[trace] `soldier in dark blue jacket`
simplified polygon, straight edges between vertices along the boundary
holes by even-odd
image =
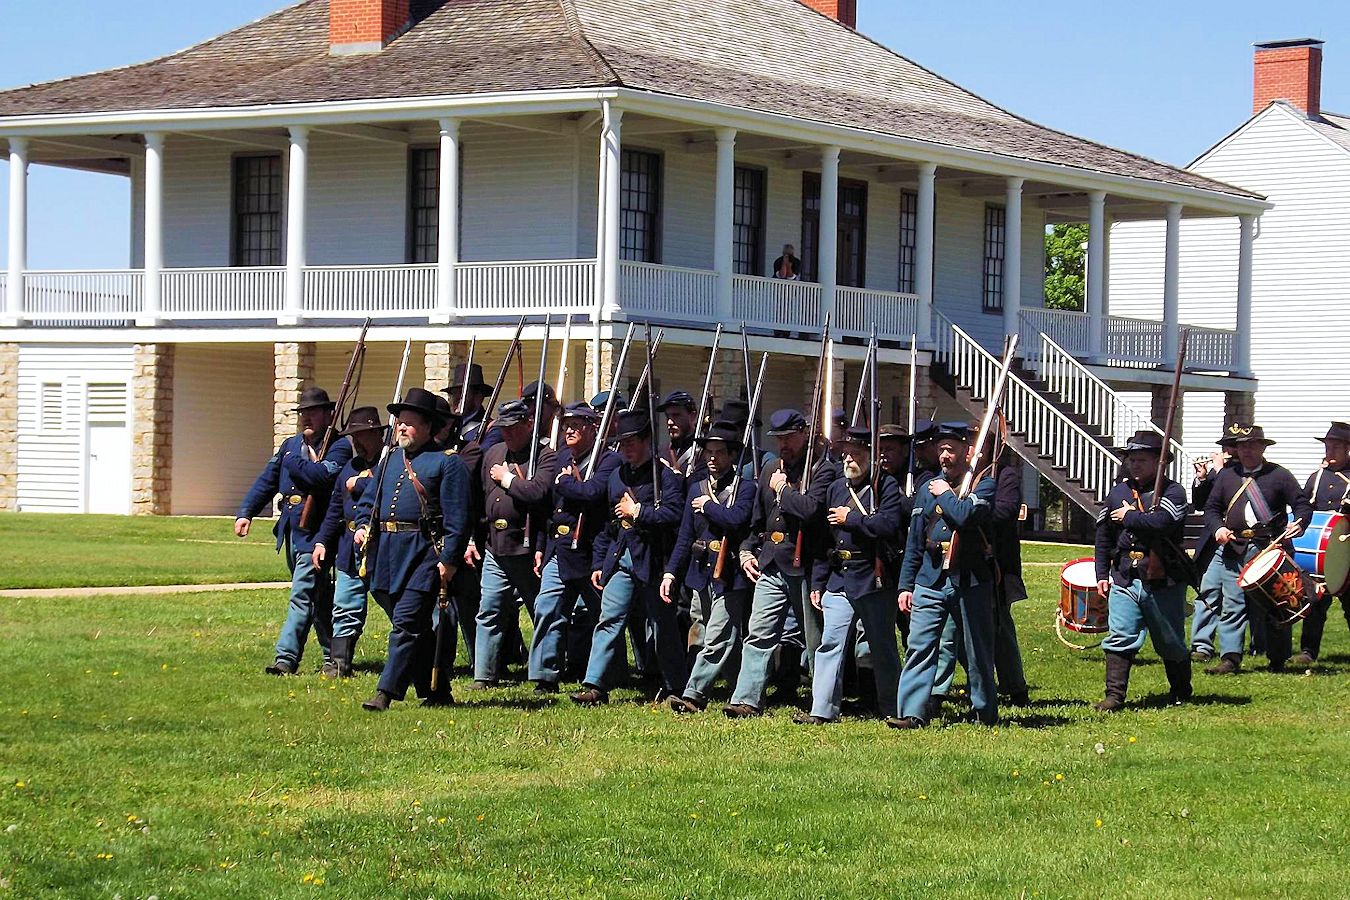
[[[1132,662],[1148,635],[1164,664],[1174,703],[1186,702],[1192,695],[1190,660],[1185,641],[1185,599],[1188,583],[1177,563],[1182,558],[1185,522],[1190,509],[1183,486],[1164,477],[1161,498],[1156,500],[1152,493],[1163,450],[1162,435],[1149,430],[1137,432],[1119,451],[1128,477],[1111,490],[1098,517],[1095,550],[1097,590],[1109,602],[1108,635],[1102,645],[1106,656],[1105,697],[1094,708],[1111,713],[1124,706]]]
[[[902,493],[894,478],[882,471],[873,472],[870,429],[862,425],[849,428],[835,447],[841,458],[842,474],[830,484],[825,505],[830,531],[830,549],[815,560],[812,571],[811,603],[823,613],[822,641],[815,657],[811,712],[793,717],[800,724],[826,724],[838,721],[842,692],[845,655],[852,646],[853,623],[860,620],[866,636],[882,717],[894,718],[900,664],[895,631],[895,582],[890,576],[882,558],[884,544],[894,541],[901,527]]]
[[[977,479],[968,495],[958,498],[952,484],[960,484],[969,471],[970,429],[944,422],[934,438],[942,473],[917,488],[899,584],[899,607],[911,613],[910,642],[900,680],[897,705],[899,716],[886,722],[892,727],[906,729],[926,726],[937,672],[940,640],[947,618],[960,617],[970,680],[973,715],[986,725],[998,722],[997,698],[993,672],[993,619],[992,596],[995,571],[987,529],[991,520],[996,488],[995,480],[987,475]]]
[[[402,402],[388,405],[389,414],[397,417],[397,446],[383,459],[375,482],[364,491],[357,507],[354,541],[359,548],[369,540],[367,567],[372,593],[391,618],[388,656],[375,694],[362,705],[370,711],[386,711],[392,701],[403,699],[410,683],[430,706],[450,703],[449,674],[455,646],[453,621],[449,623],[448,658],[441,667],[444,675],[433,694],[429,679],[436,660],[432,613],[459,564],[467,540],[469,499],[468,475],[455,450],[428,449],[439,422],[434,395],[420,388],[409,388]],[[454,616],[454,606],[442,602],[442,615]]]
[[[1250,616],[1265,622],[1270,670],[1281,671],[1292,654],[1291,629],[1277,622],[1274,607],[1253,605],[1249,610],[1247,598],[1237,582],[1242,569],[1264,548],[1274,542],[1284,542],[1287,552],[1293,552],[1287,541],[1300,533],[1311,521],[1313,507],[1290,471],[1265,459],[1266,448],[1276,443],[1266,438],[1261,426],[1232,424],[1227,431],[1238,465],[1220,470],[1205,507],[1205,525],[1212,541],[1220,546],[1209,563],[1210,570],[1218,568],[1223,593],[1219,627],[1220,662],[1204,671],[1212,675],[1236,674],[1241,668],[1244,634]]]
[[[332,660],[336,677],[351,677],[355,644],[362,633],[367,615],[368,580],[363,576],[360,555],[354,552],[353,540],[357,501],[371,480],[373,467],[378,464],[383,444],[383,426],[376,407],[363,407],[354,409],[342,433],[350,440],[355,452],[335,480],[327,512],[315,542],[311,561],[320,569],[331,562],[337,581],[333,602]]]
[[[608,486],[611,476],[621,463],[621,457],[596,440],[601,416],[587,403],[574,403],[567,407],[563,417],[562,446],[555,459],[558,474],[553,488],[553,501],[542,548],[535,550],[535,564],[540,576],[540,587],[535,603],[535,620],[528,675],[538,695],[553,694],[568,668],[587,663],[595,618],[600,606],[600,593],[591,582],[593,543],[609,518]],[[584,478],[592,453],[599,453],[591,479]],[[583,603],[578,616],[578,599]]]
[[[1336,512],[1350,516],[1350,423],[1332,422],[1325,437],[1321,438],[1325,452],[1323,465],[1308,478],[1303,491],[1310,501],[1314,512]],[[1329,610],[1335,596],[1332,592],[1337,586],[1324,592],[1312,605],[1303,623],[1300,641],[1300,652],[1289,661],[1292,665],[1304,667],[1314,664],[1318,656]],[[1347,625],[1350,625],[1350,595],[1342,594],[1340,598]]]
[[[608,702],[608,672],[616,654],[622,647],[622,632],[629,610],[635,604],[642,604],[653,627],[662,686],[658,699],[682,692],[687,678],[685,655],[674,605],[662,602],[658,589],[675,528],[681,520],[685,497],[684,479],[655,457],[652,424],[646,411],[623,412],[615,434],[623,461],[609,479],[608,500],[613,505],[611,517],[595,542],[592,563],[592,584],[602,592],[600,612],[583,689],[571,695],[573,701],[586,706]],[[657,467],[661,497],[654,497],[653,466]]]
[[[737,549],[748,532],[755,505],[756,486],[752,478],[742,478],[735,469],[742,450],[741,434],[728,424],[717,423],[698,439],[708,476],[688,484],[688,498],[675,546],[661,584],[661,598],[671,604],[680,583],[694,592],[697,606],[708,611],[702,642],[683,695],[671,695],[669,705],[676,712],[696,712],[705,709],[710,688],[739,646],[748,582],[739,566]]]
[[[1222,601],[1222,567],[1210,567],[1213,556],[1220,548],[1213,540],[1212,532],[1206,531],[1197,540],[1195,561],[1202,578],[1195,604],[1191,627],[1190,647],[1192,660],[1202,662],[1210,660],[1215,654],[1217,630]],[[1191,490],[1191,506],[1193,510],[1203,510],[1212,491],[1219,472],[1224,468],[1238,463],[1229,453],[1230,446],[1225,435],[1219,442],[1221,449],[1209,460],[1196,463],[1196,473]]]
[[[351,456],[350,443],[341,439],[333,441],[322,459],[318,458],[319,449],[334,416],[334,405],[322,388],[305,388],[294,411],[299,415],[300,432],[282,442],[240,505],[233,530],[240,538],[248,535],[252,519],[280,493],[280,509],[274,528],[278,552],[283,552],[293,579],[288,612],[275,648],[275,662],[264,671],[276,675],[296,674],[311,625],[323,650],[325,671],[332,672],[331,645],[333,583],[330,575],[319,571],[312,562],[313,536],[323,522],[335,477]],[[308,532],[299,523],[306,500],[313,496]]]

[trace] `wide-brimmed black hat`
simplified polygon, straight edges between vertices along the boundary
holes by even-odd
[[[468,389],[477,389],[481,391],[490,393],[492,389],[484,380],[482,367],[476,363],[469,366],[468,377]],[[448,393],[454,389],[462,389],[465,385],[465,364],[458,364],[454,370],[449,385],[442,389],[441,393]]]
[[[696,440],[700,447],[706,447],[710,441],[720,441],[726,444],[733,454],[738,452],[743,448],[741,432],[728,422],[720,422],[712,425],[706,433],[696,438]]]
[[[1258,443],[1268,446],[1275,445],[1275,441],[1265,437],[1263,428],[1258,425],[1252,425],[1240,423],[1233,423],[1226,428],[1224,438],[1219,442],[1221,446],[1236,445],[1247,443]]]
[[[406,411],[416,412],[425,416],[434,423],[436,427],[444,423],[443,414],[439,408],[436,395],[422,388],[411,387],[406,392],[402,401],[389,404],[386,408],[390,415],[397,416]]]
[[[615,439],[621,439],[631,437],[637,437],[651,434],[651,423],[648,414],[645,410],[623,411],[618,417]]]
[[[805,430],[807,426],[806,419],[800,411],[793,409],[781,409],[774,412],[770,417],[768,435],[773,436],[783,436]]]
[[[836,444],[856,446],[871,450],[872,436],[870,428],[865,425],[857,424],[845,429],[843,437],[836,441]]]
[[[1139,430],[1127,440],[1123,446],[1114,448],[1114,452],[1122,455],[1134,452],[1153,452],[1161,455],[1163,447],[1162,435],[1150,430]]]
[[[307,387],[302,390],[297,404],[292,411],[297,412],[309,409],[322,408],[327,408],[331,409],[335,407],[335,403],[331,401],[328,394],[324,389],[317,387]]]
[[[962,422],[943,422],[935,424],[932,435],[931,440],[953,439],[968,444],[972,441],[972,431],[968,423]]]
[[[888,439],[909,442],[911,437],[907,430],[903,426],[896,424],[882,424],[879,429],[879,437],[882,441]]]
[[[340,433],[344,436],[349,436],[360,432],[383,429],[384,425],[381,421],[377,408],[373,406],[354,408],[344,427]]]
[[[1323,441],[1337,441],[1350,443],[1350,423],[1333,421],[1330,426],[1326,435],[1319,440]]]
[[[677,406],[692,410],[697,409],[697,404],[693,397],[687,391],[681,390],[675,390],[668,394],[662,402],[658,404],[656,408],[661,411],[665,411],[668,407]]]
[[[437,409],[443,424],[458,418],[454,410],[449,401],[446,397],[437,394],[435,397]]]
[[[590,424],[598,424],[602,416],[588,403],[580,401],[568,405],[565,409],[562,417],[564,420],[571,419],[580,419]]]
[[[532,414],[531,406],[523,399],[517,399],[503,403],[499,406],[495,421],[498,427],[509,427],[529,420]]]

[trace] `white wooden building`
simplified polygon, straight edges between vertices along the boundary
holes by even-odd
[[[1350,394],[1344,360],[1350,357],[1350,118],[1323,111],[1320,101],[1322,41],[1294,39],[1256,45],[1253,116],[1188,166],[1195,173],[1245,186],[1266,196],[1275,206],[1261,218],[1252,254],[1251,366],[1261,385],[1255,396],[1255,418],[1280,445],[1270,455],[1303,478],[1322,462],[1321,438],[1330,419],[1350,419]],[[1209,326],[1231,321],[1235,311],[1236,225],[1230,221],[1183,222],[1180,231],[1180,314],[1186,320]],[[1110,288],[1111,311],[1145,317],[1161,313],[1158,290],[1164,276],[1158,223],[1141,222],[1115,225],[1111,238],[1114,260]],[[1225,423],[1222,406],[1189,397],[1184,417],[1186,446],[1194,452],[1209,452]]]
[[[18,405],[16,432],[0,439],[19,476],[0,504],[28,510],[129,509],[142,512],[229,513],[277,439],[295,426],[286,411],[303,382],[336,390],[359,320],[375,319],[361,401],[387,403],[405,339],[413,341],[416,380],[439,389],[473,334],[490,378],[519,315],[529,315],[524,380],[533,379],[545,314],[577,322],[566,400],[589,395],[603,381],[627,322],[649,320],[666,328],[657,383],[697,388],[715,325],[747,323],[754,352],[773,351],[765,408],[806,404],[823,315],[831,314],[837,339],[833,403],[855,389],[864,336],[878,330],[888,415],[903,422],[905,367],[915,335],[922,410],[958,416],[977,406],[1006,333],[1020,333],[1025,364],[1008,397],[1016,447],[1083,505],[1102,495],[1116,474],[1108,444],[1149,421],[1150,409],[1122,403],[1118,389],[1155,390],[1181,321],[1175,301],[1153,318],[1108,315],[1109,223],[1151,219],[1231,225],[1230,316],[1197,331],[1187,389],[1240,403],[1255,388],[1247,358],[1246,269],[1256,218],[1270,206],[1258,193],[1038,126],[996,107],[855,32],[850,1],[708,0],[695,20],[674,0],[304,1],[216,39],[152,62],[0,93],[0,137],[9,159],[9,236],[0,347],[18,375],[0,402]],[[27,168],[41,163],[126,176],[134,225],[128,268],[112,271],[30,271],[26,257]],[[1043,235],[1048,222],[1091,223],[1087,313],[1043,310]],[[803,281],[769,278],[773,258],[790,242],[803,260]],[[739,353],[719,363],[719,396],[741,392]],[[127,461],[109,451],[115,428]],[[128,400],[118,419],[114,384]]]

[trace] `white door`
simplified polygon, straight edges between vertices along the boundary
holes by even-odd
[[[132,455],[128,402],[128,386],[124,383],[89,384],[87,388],[88,454],[86,476],[86,512],[126,515],[130,512]]]

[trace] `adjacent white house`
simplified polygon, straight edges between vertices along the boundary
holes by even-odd
[[[855,390],[866,334],[879,333],[887,417],[902,421],[910,349],[918,354],[920,410],[958,416],[982,405],[1005,334],[1020,334],[1024,364],[1007,397],[1014,446],[1077,502],[1089,506],[1111,485],[1117,465],[1107,448],[1122,432],[1149,425],[1149,410],[1122,403],[1118,390],[1162,391],[1183,312],[1174,281],[1160,287],[1161,315],[1108,315],[1110,222],[1167,221],[1156,243],[1174,268],[1181,225],[1218,222],[1231,228],[1228,319],[1198,321],[1186,390],[1241,407],[1256,387],[1248,357],[1249,260],[1258,217],[1270,206],[1258,193],[1039,126],[997,107],[855,32],[852,1],[706,0],[695,18],[676,0],[305,0],[208,42],[151,62],[0,92],[0,141],[8,157],[10,244],[0,284],[0,474],[0,507],[220,514],[231,510],[277,439],[295,428],[287,409],[307,382],[336,390],[360,320],[375,319],[361,401],[388,402],[405,339],[413,342],[415,380],[440,389],[473,336],[490,378],[519,316],[528,316],[525,362],[506,384],[534,378],[546,316],[574,323],[565,399],[587,396],[607,380],[627,322],[650,320],[666,330],[656,383],[698,388],[715,324],[747,325],[753,352],[772,351],[765,407],[806,404],[826,313],[835,327],[833,405]],[[127,268],[111,271],[32,271],[25,264],[29,166],[65,166],[126,177],[134,226]],[[1048,222],[1090,222],[1087,312],[1060,313],[1042,308],[1043,235]],[[715,389],[719,400],[745,391],[739,348],[719,356]],[[772,279],[772,262],[787,242],[799,249],[803,279]]]
[[[1188,171],[1242,186],[1265,195],[1275,208],[1261,217],[1253,246],[1251,304],[1251,366],[1261,385],[1255,396],[1255,418],[1279,444],[1271,455],[1303,478],[1323,460],[1320,439],[1330,420],[1350,418],[1350,397],[1345,362],[1350,356],[1350,118],[1321,109],[1322,41],[1302,39],[1256,44],[1253,116],[1190,164]],[[1198,324],[1222,324],[1233,319],[1236,297],[1237,225],[1228,220],[1182,222],[1178,272],[1180,317]],[[1144,318],[1162,313],[1158,292],[1165,276],[1159,223],[1135,222],[1116,225],[1110,237],[1115,259],[1110,283],[1111,311]],[[1223,407],[1188,396],[1184,417],[1186,447],[1193,452],[1209,452],[1225,423]]]

